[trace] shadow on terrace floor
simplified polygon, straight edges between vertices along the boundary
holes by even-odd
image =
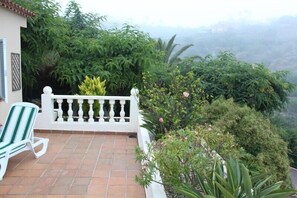
[[[40,133],[35,133],[36,136],[49,138],[49,143],[48,152],[43,156],[38,159],[34,158],[32,153],[28,151],[20,154],[10,159],[6,173],[2,181],[0,181],[0,197],[11,197],[15,198],[22,197],[29,197],[40,198],[44,197],[51,198],[57,197],[72,198],[78,198],[82,197],[89,198],[117,198],[141,198],[145,197],[144,189],[135,182],[134,177],[138,174],[141,167],[139,163],[135,161],[135,156],[134,149],[137,144],[137,139],[129,136],[128,134],[100,134],[94,133],[78,134],[64,133],[60,132],[56,133]]]

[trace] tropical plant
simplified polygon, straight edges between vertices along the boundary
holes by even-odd
[[[234,159],[230,159],[225,162],[215,160],[212,170],[209,174],[205,176],[196,170],[193,174],[195,179],[195,185],[183,184],[175,188],[178,192],[189,198],[276,198],[287,197],[293,194],[297,192],[292,189],[281,189],[282,181],[271,184],[268,183],[270,177],[262,178],[264,177],[254,173],[251,175],[250,171],[246,167],[246,166]]]
[[[173,54],[173,53],[175,49],[178,45],[179,44],[175,44],[174,41],[176,37],[176,35],[173,35],[168,42],[163,41],[160,37],[158,40],[157,45],[157,49],[163,52],[164,54],[163,60],[164,62],[169,64],[170,65],[179,61],[179,56],[183,53],[189,48],[193,46],[192,44],[186,45],[181,48],[178,50]]]

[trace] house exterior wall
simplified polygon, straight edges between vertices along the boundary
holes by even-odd
[[[26,17],[22,16],[0,6],[0,39],[6,39],[6,60],[7,66],[6,64],[7,72],[6,70],[7,80],[7,87],[6,85],[7,93],[7,101],[3,102],[0,102],[0,123],[4,122],[10,107],[12,103],[18,102],[22,102],[22,89],[17,91],[12,91],[12,87],[11,64],[11,53],[16,53],[21,54],[21,48],[20,27],[27,27],[27,21]]]

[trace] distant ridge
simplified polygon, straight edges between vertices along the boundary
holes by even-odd
[[[297,74],[297,16],[286,16],[267,23],[262,23],[254,24],[238,21],[228,21],[219,23],[213,26],[200,28],[158,27],[152,27],[146,26],[140,27],[141,30],[149,33],[151,37],[156,38],[168,39],[175,34],[177,33],[176,42],[182,45],[190,44],[194,44],[194,46],[188,49],[184,54],[184,56],[192,56],[196,55],[203,56],[210,54],[214,55],[221,51],[230,51],[236,55],[238,59],[254,63],[262,63],[269,68],[273,70],[288,70]]]

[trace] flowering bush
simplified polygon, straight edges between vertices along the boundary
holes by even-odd
[[[189,72],[183,76],[176,68],[170,75],[171,79],[170,83],[167,84],[160,82],[153,83],[147,79],[151,79],[149,74],[144,74],[144,88],[141,94],[141,104],[144,114],[145,122],[144,127],[156,135],[157,139],[169,131],[188,127],[195,126],[199,117],[200,106],[205,102],[205,95],[202,88],[200,80],[195,77],[192,72]]]

